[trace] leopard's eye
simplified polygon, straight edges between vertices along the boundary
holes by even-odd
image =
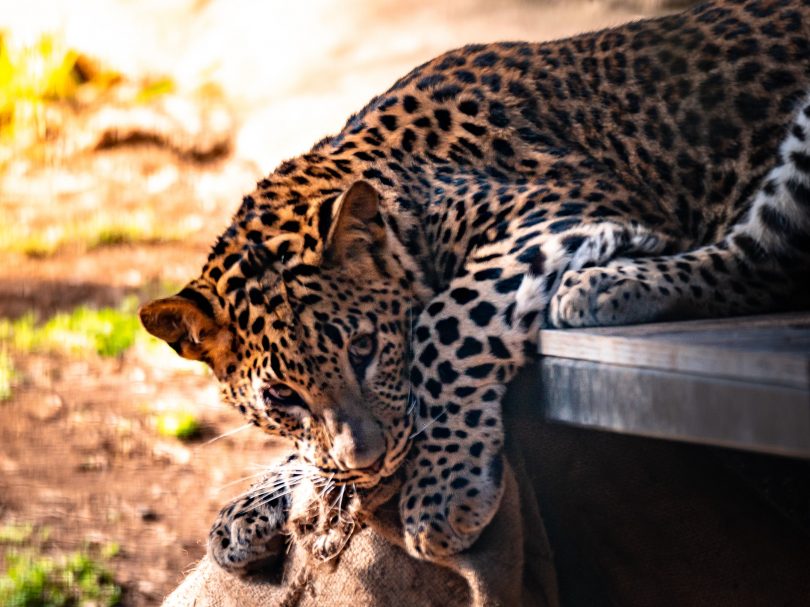
[[[286,407],[298,406],[301,407],[306,407],[306,403],[297,392],[286,384],[276,383],[264,388],[262,394],[265,404]]]
[[[372,335],[368,334],[359,334],[352,339],[349,348],[349,352],[350,356],[354,362],[362,362],[369,358],[374,353],[375,345]]]

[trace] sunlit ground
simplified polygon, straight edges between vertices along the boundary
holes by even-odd
[[[116,0],[0,2],[0,452],[0,605],[68,604],[75,599],[104,604],[155,605],[203,552],[206,529],[219,507],[236,494],[280,449],[273,440],[250,430],[211,440],[243,425],[240,418],[220,405],[216,388],[204,367],[185,363],[140,330],[134,312],[140,300],[175,291],[200,268],[209,243],[257,180],[285,158],[304,151],[325,135],[339,130],[347,116],[418,64],[443,51],[466,43],[513,39],[545,40],[619,23],[657,10],[655,2],[427,1],[378,1]]]

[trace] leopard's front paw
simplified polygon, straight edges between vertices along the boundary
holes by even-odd
[[[291,527],[294,533],[294,541],[305,548],[303,549],[321,562],[331,560],[341,552],[349,540],[355,528],[354,508],[358,502],[356,494],[346,498],[345,487],[319,494],[316,487],[312,486],[310,494],[298,504],[291,514]]]
[[[493,518],[499,507],[503,491],[503,456],[499,453],[492,457],[486,469],[459,460],[452,463],[444,456],[429,459],[420,458],[410,464],[412,468],[400,498],[400,514],[404,529],[406,547],[410,553],[418,558],[430,560],[440,560],[454,555],[470,547]]]
[[[233,502],[221,510],[209,533],[208,546],[208,554],[219,566],[231,573],[240,574],[250,573],[267,563],[283,556],[287,539],[284,530],[288,518],[289,500],[287,496],[278,497],[274,494],[257,492]]]
[[[612,268],[589,268],[589,269],[566,272],[557,291],[550,301],[549,318],[552,325],[559,328],[566,328],[629,324],[651,321],[657,314],[657,293],[644,281],[632,276],[623,274]]]
[[[323,530],[320,534],[315,537],[310,550],[311,554],[321,561],[327,561],[332,559],[339,555],[348,542],[354,530],[354,524],[338,523],[334,527]]]

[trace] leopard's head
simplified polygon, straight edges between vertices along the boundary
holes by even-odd
[[[411,397],[409,378],[409,333],[419,300],[416,271],[405,250],[382,219],[380,193],[366,182],[360,181],[341,191],[319,189],[304,203],[299,186],[293,198],[277,185],[246,198],[231,227],[221,236],[200,276],[175,296],[151,302],[140,310],[141,319],[147,331],[167,341],[182,356],[207,362],[223,386],[225,399],[263,430],[292,439],[299,453],[335,483],[371,486],[393,473],[407,454],[412,430]]]

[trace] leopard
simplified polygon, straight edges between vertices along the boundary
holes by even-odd
[[[471,547],[497,511],[503,492],[505,468],[501,403],[510,380],[536,355],[540,328],[562,329],[751,314],[788,309],[804,299],[810,259],[810,7],[807,0],[716,0],[682,12],[554,41],[472,44],[444,54],[414,69],[350,118],[339,133],[322,139],[307,153],[282,163],[245,197],[197,276],[175,295],[147,303],[139,313],[145,328],[187,358],[207,362],[223,388],[223,399],[265,432],[288,439],[305,474],[280,470],[222,510],[212,530],[208,549],[218,564],[237,572],[278,548],[271,540],[290,531],[299,490],[307,504],[328,501],[356,514],[379,487],[395,486],[404,547],[415,557],[442,563]],[[327,554],[335,554],[352,528],[316,506],[317,534],[333,534]]]

